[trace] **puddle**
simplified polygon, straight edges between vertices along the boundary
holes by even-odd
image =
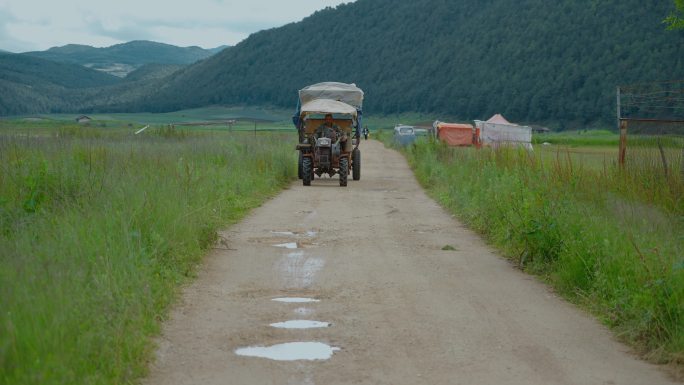
[[[295,315],[296,314],[306,316],[310,315],[314,313],[313,309],[302,307],[300,307],[294,310]]]
[[[311,303],[320,302],[320,300],[311,298],[289,297],[285,297],[281,298],[275,298],[271,300],[273,301],[287,303]]]
[[[271,231],[271,233],[275,235],[290,236],[295,236],[296,234],[296,233],[289,231]]]
[[[306,257],[304,251],[293,251],[282,257],[276,267],[286,286],[292,288],[305,288],[312,285],[318,272],[324,267],[325,262],[322,258]]]
[[[242,356],[264,358],[279,361],[318,360],[326,360],[330,359],[335,351],[339,351],[340,348],[330,346],[326,344],[318,342],[293,342],[280,344],[267,347],[258,346],[235,349],[236,354]]]
[[[291,320],[289,321],[273,323],[269,325],[275,328],[288,329],[302,329],[323,328],[330,327],[331,323],[327,322],[304,320]]]
[[[317,231],[307,231],[306,234],[309,237],[316,237],[318,233]]]
[[[299,247],[298,243],[296,242],[288,242],[290,243],[285,243],[273,245],[276,247],[290,249],[298,249]]]

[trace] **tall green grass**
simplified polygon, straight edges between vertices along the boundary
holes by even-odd
[[[131,383],[144,374],[153,349],[150,337],[156,334],[181,283],[186,282],[205,253],[217,240],[217,229],[237,220],[294,179],[296,165],[291,135],[259,134],[212,135],[155,130],[140,136],[123,135],[103,129],[73,129],[65,128],[50,136],[0,136],[0,384],[114,384]]]
[[[435,198],[528,271],[542,276],[567,298],[592,310],[621,337],[654,361],[684,363],[684,207],[683,203],[684,181],[680,176],[667,179],[661,174],[635,168],[627,172],[609,164],[599,170],[584,167],[559,153],[555,160],[513,149],[492,149],[451,148],[439,143],[418,143],[403,150],[420,181]]]

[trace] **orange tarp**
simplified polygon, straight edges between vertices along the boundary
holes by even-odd
[[[438,126],[438,136],[441,141],[443,141],[449,145],[456,146],[468,146],[473,145],[473,126],[469,124],[462,124],[440,123]]]

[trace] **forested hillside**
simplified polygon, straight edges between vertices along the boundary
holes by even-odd
[[[485,118],[498,111],[516,121],[557,123],[557,127],[611,122],[614,115],[615,88],[619,84],[667,79],[684,78],[684,32],[667,31],[662,21],[674,6],[670,0],[642,2],[635,0],[580,1],[508,0],[359,0],[353,3],[318,12],[300,22],[257,33],[231,49],[172,75],[163,90],[151,98],[120,106],[125,109],[162,111],[212,104],[269,104],[294,107],[297,90],[311,83],[328,80],[355,82],[367,92],[366,110],[375,113],[411,111],[453,115],[463,118]]]
[[[39,112],[47,112],[79,109],[82,102],[73,96],[87,91],[121,83],[121,79],[101,72],[73,64],[55,62],[18,54],[6,53],[0,53],[0,115]]]
[[[147,67],[123,84],[85,89],[65,93],[51,102],[28,106],[19,104],[19,98],[6,97],[12,108],[0,108],[0,114],[45,111],[167,111],[216,104],[271,105],[294,108],[298,89],[315,82],[331,80],[356,83],[367,92],[365,112],[386,114],[410,111],[470,119],[486,118],[495,113],[502,113],[513,121],[548,124],[556,128],[613,124],[616,85],[684,78],[684,31],[668,31],[662,21],[674,7],[671,0],[640,2],[636,0],[574,1],[510,0],[359,0],[351,3],[319,11],[299,22],[256,33],[237,45],[199,62],[176,71],[169,67],[163,68],[169,76]],[[118,48],[135,48],[131,56],[162,63],[165,56],[144,48],[147,42],[131,42]],[[52,50],[67,56],[83,54],[91,49],[71,45]],[[22,94],[43,99],[44,94],[32,95],[35,89],[21,88]]]

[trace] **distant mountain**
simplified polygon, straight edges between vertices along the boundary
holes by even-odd
[[[83,102],[70,95],[84,92],[78,90],[95,89],[115,85],[122,82],[120,78],[75,64],[56,62],[18,54],[6,53],[0,53],[0,115],[17,114],[35,112],[49,112],[57,109],[64,110],[78,108]]]
[[[5,53],[0,53],[0,79],[32,86],[48,83],[66,88],[76,89],[81,88],[98,87],[111,85],[119,83],[121,79],[105,73],[74,64],[56,62],[19,54]]]
[[[27,52],[22,54],[54,61],[78,64],[122,77],[145,64],[190,64],[211,56],[221,47],[209,51],[196,46],[188,47],[179,47],[167,44],[148,41],[132,41],[127,43],[119,44],[103,48],[97,48],[85,45],[72,44],[59,47],[54,47],[44,51]]]
[[[213,54],[219,53],[220,52],[227,48],[228,48],[232,47],[228,45],[223,45],[218,47],[209,49],[207,50],[209,51]]]
[[[125,81],[138,81],[143,80],[158,79],[166,77],[179,70],[186,67],[186,65],[172,64],[160,64],[153,63],[149,64],[146,64],[131,72],[126,75]]]
[[[331,80],[356,83],[366,91],[365,111],[373,113],[393,113],[411,111],[457,116],[463,119],[483,119],[500,112],[513,121],[556,123],[556,127],[613,123],[616,85],[631,83],[684,78],[684,31],[666,31],[662,21],[674,7],[671,0],[542,1],[538,0],[358,0],[340,6],[319,11],[299,22],[256,33],[232,48],[171,75],[160,90],[147,99],[132,101],[124,109],[164,111],[215,104],[244,104],[294,107],[298,89],[315,82]]]

